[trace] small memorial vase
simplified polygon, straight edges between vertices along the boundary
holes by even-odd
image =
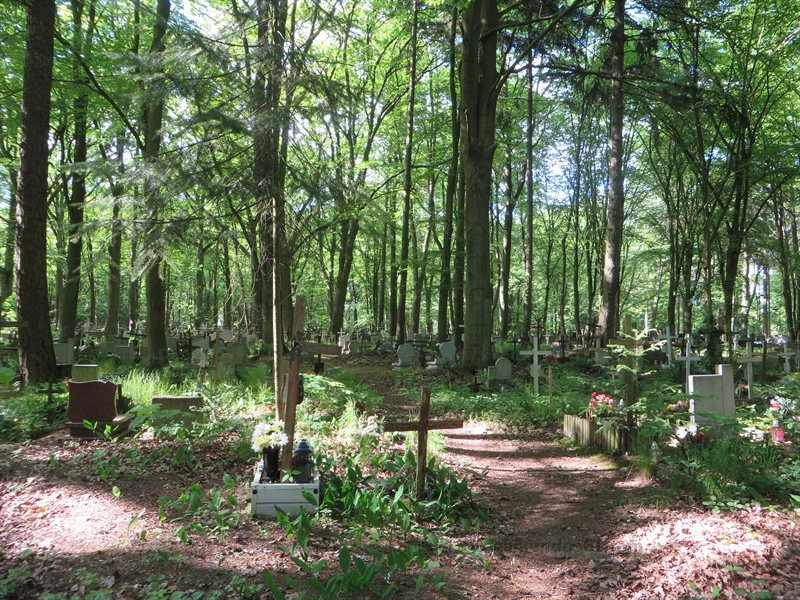
[[[772,425],[771,432],[772,440],[778,442],[784,442],[784,431],[779,420],[774,420]]]
[[[280,475],[280,454],[281,448],[274,446],[262,448],[263,461],[264,467],[264,474],[267,483],[279,481]]]

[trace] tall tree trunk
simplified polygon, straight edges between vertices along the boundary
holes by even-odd
[[[152,181],[148,181],[145,192],[150,226],[149,246],[151,255],[145,278],[145,288],[147,308],[148,367],[153,368],[162,368],[168,364],[166,336],[166,304],[165,289],[161,271],[162,269],[163,241],[158,216],[161,210],[161,201],[157,187]],[[160,152],[164,100],[160,93],[155,95],[159,98],[151,101],[146,108],[146,127],[144,160],[152,166],[157,162]],[[158,0],[151,53],[164,53],[168,21],[170,16],[170,0]]]
[[[4,305],[6,300],[11,296],[14,290],[14,263],[15,257],[16,235],[17,189],[17,172],[9,166],[8,173],[10,186],[9,193],[8,217],[5,234],[5,248],[3,256],[3,266],[0,272],[0,307]]]
[[[114,199],[112,212],[111,233],[108,248],[108,284],[106,321],[104,331],[107,340],[115,340],[119,335],[119,318],[121,287],[121,264],[122,226],[120,215],[123,186],[116,180],[111,186],[111,192]],[[117,140],[117,154],[118,172],[120,175],[124,168],[124,137],[120,136]]]
[[[409,257],[409,229],[411,217],[412,175],[413,162],[414,118],[416,94],[417,29],[418,25],[418,13],[417,0],[412,0],[412,16],[409,67],[409,92],[406,125],[406,134],[404,174],[403,214],[402,223],[400,267],[400,278],[398,294],[398,311],[396,335],[398,343],[404,343],[406,332],[406,312]]]
[[[73,161],[77,168],[71,172],[72,192],[68,207],[68,227],[69,235],[66,264],[66,276],[60,322],[60,341],[65,342],[75,334],[79,293],[80,292],[81,259],[83,244],[83,232],[82,232],[84,205],[86,201],[85,166],[87,158],[87,112],[89,100],[88,79],[80,63],[82,55],[89,58],[94,26],[94,1],[89,4],[89,21],[85,37],[83,30],[83,0],[71,0],[71,6],[73,21],[73,51],[78,54],[73,61],[73,76],[78,86],[78,92],[73,102],[74,136],[74,154]]]
[[[344,323],[344,311],[347,288],[353,261],[353,250],[359,227],[359,220],[354,218],[344,220],[340,226],[338,260],[338,270],[334,292],[333,312],[331,318],[331,333],[336,333],[342,330]]]
[[[398,319],[398,273],[397,250],[397,227],[394,219],[391,219],[389,225],[389,260],[390,264],[389,287],[389,331],[390,335],[396,335]],[[392,198],[392,215],[396,214],[396,202]]]
[[[524,225],[525,229],[524,264],[525,273],[523,307],[522,337],[523,341],[529,342],[533,319],[533,223],[534,201],[533,168],[533,133],[534,125],[533,102],[534,93],[533,76],[533,47],[528,53],[527,74],[527,112],[526,153],[526,213]]]
[[[24,385],[57,381],[56,364],[49,318],[47,279],[47,244],[46,239],[48,184],[48,145],[54,40],[55,4],[53,0],[30,0],[27,9],[27,24],[20,146],[20,168],[18,181],[16,278],[17,284],[17,317],[28,325],[19,329],[19,363]]]
[[[455,250],[452,287],[453,291],[453,317],[452,322],[454,334],[454,343],[459,348],[463,348],[464,298],[465,250],[466,246],[465,233],[465,205],[466,185],[463,164],[459,168],[460,174],[458,186],[457,204],[455,215],[456,230],[455,235]]]
[[[495,139],[496,108],[498,93],[498,75],[496,63],[496,54],[499,19],[496,0],[472,0],[466,10],[462,24],[463,30],[461,77],[461,155],[464,167],[466,189],[465,204],[466,262],[466,304],[463,358],[461,368],[466,375],[488,365],[491,357],[492,299],[490,240],[490,209],[492,194],[492,165],[496,146]]]
[[[381,239],[380,268],[379,277],[380,276],[378,306],[377,323],[378,329],[383,329],[385,324],[386,306],[386,285],[387,247],[388,225],[384,221]]]
[[[506,166],[506,201],[501,245],[500,268],[499,303],[500,311],[500,323],[499,334],[502,339],[508,337],[511,325],[511,305],[510,280],[512,245],[512,237],[515,211],[518,195],[514,190],[512,175],[513,169],[509,154]],[[520,185],[519,191],[523,190]]]
[[[625,33],[624,28],[625,0],[614,0],[614,22],[611,34],[611,66],[612,72],[609,174],[609,186],[606,245],[603,274],[602,297],[599,320],[604,341],[616,336],[619,326],[620,284],[621,257],[624,217],[623,126],[624,107],[623,86]]]
[[[452,289],[452,280],[451,275],[454,199],[457,192],[458,172],[458,160],[460,129],[458,113],[456,59],[455,40],[458,17],[458,7],[453,7],[450,36],[448,41],[449,77],[451,108],[450,113],[451,139],[452,150],[445,194],[444,221],[437,322],[437,341],[442,342],[446,341],[449,329],[448,322],[448,305]]]

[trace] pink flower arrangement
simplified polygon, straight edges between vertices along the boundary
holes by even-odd
[[[610,416],[618,413],[622,407],[622,403],[617,401],[608,395],[596,392],[592,392],[590,400],[586,412],[586,417],[590,419],[594,417],[596,412],[598,417],[603,416]]]

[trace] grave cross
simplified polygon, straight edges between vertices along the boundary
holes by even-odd
[[[594,344],[596,339],[596,331],[600,327],[596,318],[592,321],[587,323],[587,328],[589,331],[589,341],[588,345]]]
[[[678,338],[675,336],[671,335],[671,331],[669,326],[667,326],[666,335],[660,335],[658,339],[666,341],[666,348],[668,360],[668,363],[670,367],[674,364],[674,358],[672,342]]]
[[[737,364],[745,364],[748,395],[748,400],[753,400],[753,364],[762,360],[760,356],[753,356],[752,349],[753,349],[752,340],[747,340],[746,347],[746,356],[737,359]]]
[[[539,350],[539,344],[538,331],[533,340],[533,351],[525,351],[519,352],[521,356],[533,356],[533,361],[530,368],[530,374],[534,379],[534,389],[537,396],[539,392],[539,379],[540,375],[539,364],[539,357],[549,354],[549,352]]]
[[[323,354],[329,356],[339,356],[342,350],[340,346],[319,344],[303,340],[303,332],[306,300],[305,296],[297,296],[296,302],[293,326],[291,334],[293,342],[290,358],[290,362],[288,374],[287,393],[284,422],[284,432],[288,438],[288,442],[283,451],[281,469],[284,474],[291,472],[291,463],[293,451],[293,442],[296,417],[296,409],[299,390],[301,358],[302,352],[307,352],[313,354]]]
[[[429,430],[454,429],[459,429],[463,427],[463,419],[429,420],[431,387],[422,387],[420,413],[419,421],[400,423],[402,422],[384,424],[384,432],[418,431],[418,442],[416,488],[416,499],[423,499],[425,489],[427,468],[427,435]]]
[[[698,362],[702,359],[699,357],[693,357],[691,354],[691,336],[687,332],[686,339],[685,352],[683,356],[676,358],[677,361],[685,362],[686,376],[686,385],[685,390],[689,391],[689,378],[691,374],[691,362]]]
[[[785,374],[790,376],[791,371],[791,367],[790,358],[795,355],[793,352],[789,352],[788,343],[788,339],[783,345],[784,352],[778,355],[782,358],[784,358],[785,366]]]

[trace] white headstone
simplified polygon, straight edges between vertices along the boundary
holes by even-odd
[[[340,332],[339,337],[338,344],[341,348],[344,355],[350,352],[351,335],[348,333]]]
[[[713,421],[702,413],[709,413],[730,416],[735,413],[735,392],[732,365],[717,365],[715,375],[692,375],[689,379],[689,393],[698,397],[690,399],[691,421],[694,429],[699,425],[713,425]]]
[[[507,357],[501,357],[497,359],[495,366],[495,376],[498,381],[507,381],[511,379],[512,375],[513,366],[511,362]]]
[[[440,365],[454,364],[455,358],[457,353],[457,349],[455,345],[451,340],[441,343],[438,349],[438,355],[436,359],[436,365],[442,366]]]
[[[412,344],[408,343],[398,346],[397,352],[398,362],[393,364],[393,367],[398,368],[406,368],[412,366],[415,355],[415,350]]]
[[[75,349],[73,344],[68,342],[66,343],[54,343],[54,351],[57,364],[68,365],[74,364],[75,358]]]

